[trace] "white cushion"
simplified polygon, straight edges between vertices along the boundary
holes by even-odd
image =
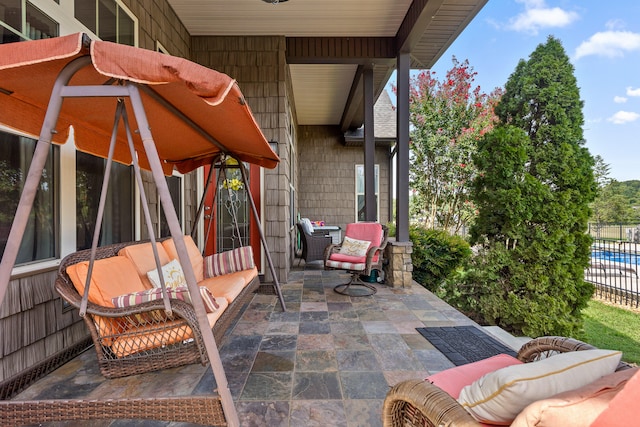
[[[482,377],[470,385],[463,388],[458,399],[459,403],[478,421],[491,424],[510,424],[523,409],[533,402],[563,392],[576,389],[614,372],[621,358],[622,353],[618,351],[595,349],[558,354],[543,360],[499,369]]]
[[[162,267],[162,271],[165,285],[169,288],[175,288],[179,286],[186,286],[186,280],[184,273],[178,260],[174,259]],[[155,288],[160,288],[161,286],[157,268],[147,272],[147,276],[154,287]]]
[[[366,255],[368,247],[370,246],[371,242],[367,241],[354,239],[347,236],[346,235],[339,250],[339,253],[346,255],[357,257],[361,257]]]
[[[311,222],[308,218],[301,218],[301,222],[303,229],[306,234],[312,235],[314,230],[313,226]]]

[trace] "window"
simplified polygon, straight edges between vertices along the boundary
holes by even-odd
[[[182,227],[182,216],[181,205],[182,207],[183,180],[182,176],[169,176],[171,177],[166,177],[167,183],[173,204],[177,214],[178,220]],[[170,232],[166,218],[160,202],[160,198],[158,196],[158,218],[160,218],[159,231],[159,236],[161,237],[170,236]]]
[[[127,45],[135,46],[135,41],[136,27],[137,23],[130,13],[124,7],[124,6],[115,0],[74,0],[74,16],[78,20],[101,39]]]
[[[90,248],[92,243],[106,163],[104,159],[77,151],[76,160],[76,244],[77,250]],[[113,162],[112,166],[109,187],[106,200],[100,240],[100,245],[130,241],[134,239],[134,229],[133,184],[132,167]]]
[[[6,43],[55,37],[59,36],[59,24],[30,3],[23,0],[3,0],[0,4],[0,18],[1,42]]]
[[[75,250],[90,247],[93,236],[105,164],[105,160],[76,152],[72,142],[62,146],[52,146],[16,263],[22,267],[21,271],[34,271]],[[0,43],[16,42],[33,39],[41,39],[90,30],[104,39],[130,45],[137,44],[138,19],[118,0],[0,0]],[[36,143],[33,139],[0,131],[0,198],[4,201],[0,210],[0,254],[4,250],[15,211]],[[135,194],[133,188],[132,168],[115,163],[113,167],[101,234],[101,244],[133,240],[137,222],[134,211]]]
[[[360,164],[356,164],[356,221],[365,221],[365,188],[364,165]],[[374,170],[374,187],[376,206],[376,222],[379,218],[379,165],[376,164]]]
[[[55,187],[58,171],[58,147],[51,146],[36,196],[18,254],[16,264],[22,264],[49,259],[56,257],[56,242],[58,238],[57,192]],[[3,254],[9,233],[31,161],[36,144],[36,140],[3,132],[0,132],[0,250]]]

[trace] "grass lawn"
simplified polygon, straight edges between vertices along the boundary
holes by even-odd
[[[583,310],[585,335],[583,340],[599,348],[619,350],[623,352],[623,360],[640,365],[640,313],[612,306],[596,300],[591,300],[587,308]]]

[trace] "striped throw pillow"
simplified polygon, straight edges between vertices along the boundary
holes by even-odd
[[[153,288],[148,290],[122,295],[112,298],[113,305],[119,308],[128,307],[151,301],[162,299],[162,288]],[[209,289],[204,287],[199,287],[201,296],[207,313],[212,313],[219,309],[219,306]],[[182,300],[192,304],[191,298],[187,286],[180,286],[175,288],[167,288],[168,298]]]
[[[240,271],[254,268],[255,264],[253,259],[252,248],[249,246],[244,246],[239,248],[208,256],[204,260],[205,278],[213,277]]]

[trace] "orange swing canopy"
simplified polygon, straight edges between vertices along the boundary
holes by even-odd
[[[170,175],[174,169],[184,174],[204,165],[209,165],[216,156],[225,153],[241,160],[268,168],[275,168],[279,161],[258,125],[235,80],[224,74],[184,59],[148,50],[102,41],[91,41],[83,32],[57,38],[0,45],[0,125],[34,138],[38,139],[54,84],[61,70],[73,60],[90,54],[92,65],[81,68],[68,83],[74,86],[87,86],[110,85],[132,82],[138,84],[151,131],[165,174]],[[113,98],[97,95],[89,100],[70,97],[63,102],[52,142],[63,145],[68,139],[70,126],[72,125],[77,148],[81,151],[105,158],[108,154],[116,104]],[[132,161],[124,128],[120,127],[113,160],[129,165]],[[148,171],[150,167],[140,140],[135,142],[140,166]],[[132,129],[138,129],[134,114],[129,114]],[[127,110],[131,110],[129,98],[123,97]]]

